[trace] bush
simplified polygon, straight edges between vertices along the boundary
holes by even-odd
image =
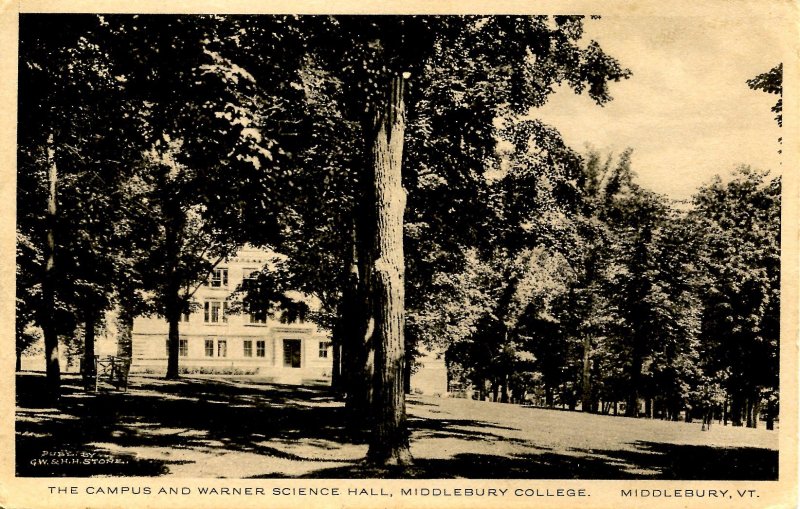
[[[224,375],[255,375],[259,373],[259,367],[242,369],[244,368],[228,367],[210,367],[200,366],[198,367],[182,367],[178,369],[181,374],[201,374]]]

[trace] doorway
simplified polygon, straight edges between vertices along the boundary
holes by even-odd
[[[301,366],[301,340],[297,339],[283,339],[283,360],[284,358],[283,367],[300,368]]]

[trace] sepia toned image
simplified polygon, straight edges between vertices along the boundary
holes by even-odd
[[[739,11],[663,11],[462,12],[155,13],[33,10],[16,14],[15,175],[14,249],[15,353],[8,408],[9,478],[42,504],[98,506],[175,506],[196,498],[203,504],[313,504],[323,506],[522,505],[674,502],[686,505],[784,503],[796,494],[796,224],[793,128],[790,88],[796,55],[784,11],[752,10],[744,3]],[[12,508],[17,498],[4,487],[0,501]]]

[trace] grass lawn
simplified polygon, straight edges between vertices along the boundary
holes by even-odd
[[[366,477],[581,479],[652,479],[777,480],[778,458],[778,432],[713,424],[711,431],[701,431],[701,424],[595,415],[459,399],[410,397],[408,404],[414,467],[403,471],[371,471],[359,464],[366,452],[365,435],[351,436],[345,431],[343,405],[332,398],[324,387],[299,387],[263,384],[239,380],[187,378],[177,381],[132,376],[128,392],[105,390],[95,393],[83,392],[78,376],[65,375],[62,401],[57,408],[43,405],[44,375],[36,372],[17,375],[16,454],[17,476],[116,476],[121,475],[242,478],[269,477],[361,478]]]

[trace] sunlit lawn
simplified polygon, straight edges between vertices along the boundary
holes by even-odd
[[[367,450],[364,436],[353,436],[345,431],[343,406],[322,387],[301,387],[260,384],[253,381],[185,379],[170,382],[156,378],[132,377],[127,393],[108,389],[96,393],[83,391],[77,376],[65,376],[63,398],[57,409],[42,403],[43,374],[25,372],[17,377],[17,472],[22,476],[168,475],[186,477],[353,477],[403,476],[427,478],[736,479],[777,479],[778,432],[713,424],[711,431],[701,431],[701,424],[595,415],[458,399],[411,397],[408,406],[414,467],[404,470],[379,471],[365,469],[360,462]]]

